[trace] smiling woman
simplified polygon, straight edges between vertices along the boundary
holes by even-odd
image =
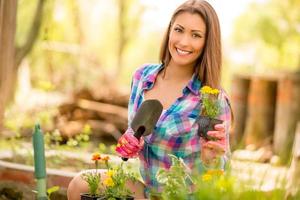
[[[171,165],[169,154],[180,157],[192,173],[200,174],[205,172],[208,168],[217,168],[223,171],[229,152],[229,131],[231,119],[231,110],[227,96],[220,85],[221,60],[221,43],[219,21],[214,9],[207,1],[199,0],[188,0],[177,8],[172,16],[162,43],[160,58],[161,64],[147,64],[138,69],[133,75],[131,87],[131,93],[128,107],[129,125],[128,129],[119,140],[116,150],[121,157],[130,158],[138,156],[140,160],[140,170],[144,183],[129,187],[135,194],[135,198],[149,197],[150,193],[162,193],[162,186],[155,177],[159,169],[168,169]],[[224,122],[216,125],[213,130],[206,133],[213,139],[211,141],[198,135],[199,127],[197,121],[201,112],[203,99],[199,91],[205,85],[219,90],[218,97],[220,104],[220,111],[217,117]],[[131,123],[143,101],[155,98],[161,102],[164,109],[152,133],[148,136],[142,137],[138,140],[132,130]],[[70,184],[68,191],[69,199],[79,199],[79,193],[88,190],[80,177],[76,176]]]
[[[194,66],[197,59],[202,52],[203,48],[205,44],[205,34],[206,28],[205,23],[200,15],[188,13],[186,12],[178,16],[172,25],[170,35],[169,44],[169,48],[172,59],[170,65]]]

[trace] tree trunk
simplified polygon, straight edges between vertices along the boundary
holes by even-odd
[[[10,101],[14,99],[14,94],[16,89],[18,69],[21,63],[24,58],[31,50],[35,42],[38,37],[39,32],[42,21],[43,15],[43,9],[45,2],[45,0],[39,0],[35,12],[34,18],[32,23],[29,29],[29,34],[28,32],[27,38],[25,42],[22,46],[18,47],[15,47],[15,55],[14,64],[12,70],[11,80],[11,84],[8,89],[9,91],[8,97],[8,101]]]
[[[246,119],[248,110],[247,103],[248,105],[248,97],[250,82],[251,77],[245,75],[235,74],[232,80],[231,98],[232,102],[233,111],[234,117],[234,125],[231,137],[230,136],[231,144],[232,148],[235,149],[241,147],[243,144],[242,137],[243,139],[243,134],[245,130],[246,123]]]
[[[119,0],[118,3],[119,10],[118,23],[119,29],[118,27],[119,35],[119,42],[117,58],[117,76],[121,73],[123,62],[123,56],[126,44],[127,44],[126,29],[126,5],[127,1],[125,0]]]
[[[293,148],[292,161],[291,165],[288,172],[288,176],[286,199],[290,199],[290,198],[295,196],[298,192],[299,194],[300,184],[300,121],[298,121],[295,137]]]
[[[278,92],[277,99],[275,124],[274,143],[273,145],[274,151],[280,158],[283,163],[285,163],[289,160],[291,151],[291,147],[293,143],[296,129],[297,122],[300,120],[300,106],[299,102],[300,98],[300,78],[299,74],[295,73],[296,74],[288,74],[281,79],[280,80],[278,86]]]
[[[42,22],[43,14],[43,9],[45,2],[45,0],[39,0],[36,9],[33,21],[29,30],[30,30],[27,36],[27,38],[24,44],[20,47],[16,47],[16,58],[15,67],[17,70],[17,68],[21,63],[21,62],[26,55],[30,52],[38,36],[40,28]]]
[[[14,47],[16,26],[17,1],[18,0],[0,0],[0,98],[0,131],[3,127],[3,122],[5,109],[8,99],[10,93],[10,89],[12,84],[12,78],[14,65],[15,49]]]
[[[248,102],[248,114],[246,122],[245,135],[245,145],[254,144],[257,148],[265,145],[270,145],[273,136],[274,126],[275,107],[276,101],[276,93],[277,83],[275,79],[271,77],[263,76],[254,76],[251,81]]]

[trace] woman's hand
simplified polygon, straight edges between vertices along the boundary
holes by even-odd
[[[127,158],[131,158],[136,157],[143,147],[144,145],[144,141],[141,137],[139,141],[134,135],[134,133],[132,129],[130,128],[128,128],[124,134],[119,138],[118,143],[116,148],[116,152],[122,157]]]
[[[219,158],[225,154],[226,148],[226,139],[225,128],[224,124],[218,124],[214,126],[215,130],[213,131],[208,131],[207,134],[215,139],[213,140],[207,140],[201,137],[200,136],[201,150],[201,159],[205,166],[215,166],[218,164]]]

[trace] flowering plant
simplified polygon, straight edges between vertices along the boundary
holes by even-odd
[[[81,176],[88,184],[89,191],[89,195],[94,196],[100,196],[104,198],[111,199],[123,198],[127,199],[133,193],[127,189],[126,185],[128,180],[135,181],[137,180],[135,175],[133,173],[125,172],[123,164],[124,162],[118,165],[113,166],[109,163],[110,157],[105,155],[101,155],[98,153],[94,153],[91,160],[95,161],[96,171],[89,171],[82,174]],[[106,167],[107,171],[104,173],[102,173],[102,178],[100,172],[98,171],[98,167],[101,162]]]
[[[112,166],[110,164],[107,160],[105,163],[108,170],[107,171],[105,175],[104,179],[102,183],[101,191],[104,196],[109,199],[111,198],[114,199],[119,198],[124,199],[122,198],[127,199],[132,193],[125,185],[129,182],[126,182],[130,180],[134,182],[137,180],[135,175],[133,173],[127,172],[125,170],[123,165],[124,163],[123,161],[120,165]]]
[[[202,100],[201,107],[201,111],[200,115],[197,120],[197,124],[199,125],[198,131],[198,135],[203,138],[207,140],[214,140],[214,138],[208,135],[207,136],[207,131],[214,130],[214,126],[217,124],[221,124],[223,121],[215,118],[219,115],[221,110],[220,101],[218,98],[218,96],[220,92],[218,89],[214,89],[208,86],[203,86],[200,91]]]
[[[188,194],[189,187],[189,183],[193,183],[193,181],[190,175],[189,171],[190,171],[188,167],[187,167],[182,159],[175,156],[176,155],[169,154],[172,163],[170,168],[168,169],[159,169],[156,175],[157,181],[163,186],[163,190],[162,199],[186,199],[186,198]]]
[[[85,172],[81,174],[81,178],[87,182],[89,190],[89,194],[93,196],[95,196],[99,195],[99,188],[101,179],[101,175],[98,171],[98,163],[101,159],[101,157],[99,153],[94,153],[92,157],[92,161],[96,162],[95,163],[95,171],[91,171]]]
[[[202,95],[202,100],[201,115],[203,116],[207,116],[211,118],[214,118],[220,114],[220,102],[218,98],[219,91],[218,89],[214,89],[208,86],[205,86],[201,88],[200,91]]]

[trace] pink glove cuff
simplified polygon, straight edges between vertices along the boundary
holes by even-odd
[[[119,138],[116,150],[120,156],[128,158],[136,157],[141,149],[143,148],[144,142],[142,138],[141,137],[140,141],[135,137],[134,136],[134,130],[133,132],[132,128],[128,128],[124,134]]]

